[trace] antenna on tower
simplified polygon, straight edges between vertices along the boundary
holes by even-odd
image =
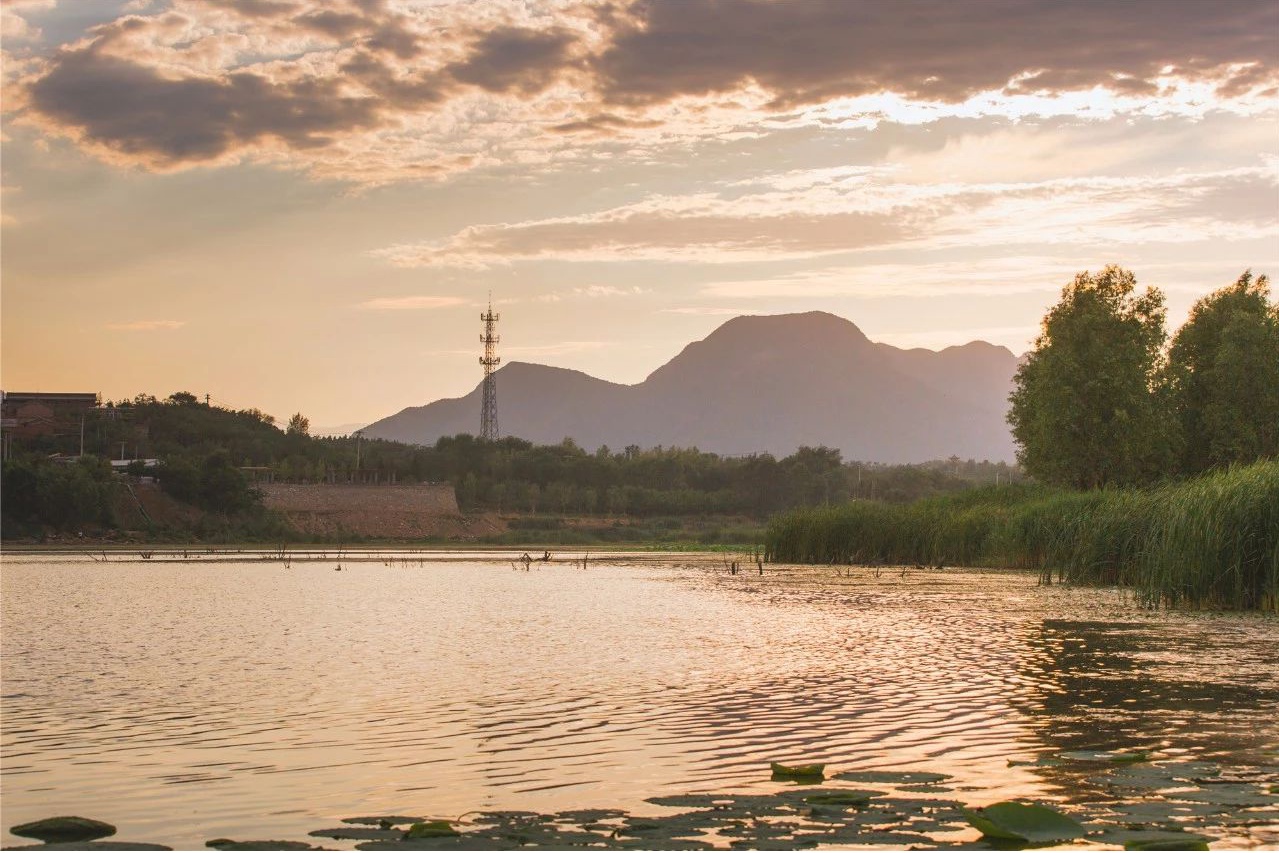
[[[493,313],[490,292],[487,312],[480,316],[484,326],[484,334],[479,338],[484,345],[484,354],[479,360],[484,369],[480,439],[486,441],[496,441],[498,437],[497,407],[495,378],[492,371],[500,364],[500,358],[496,356],[496,346],[500,339],[495,333],[495,326],[501,316]]]

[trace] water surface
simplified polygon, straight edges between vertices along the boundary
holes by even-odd
[[[1121,591],[1039,586],[1033,576],[1017,572],[914,571],[774,566],[729,575],[719,555],[593,555],[585,571],[566,556],[526,572],[511,569],[510,554],[382,552],[296,556],[287,566],[265,554],[51,555],[6,554],[3,561],[3,791],[5,827],[52,814],[80,814],[117,824],[120,837],[200,849],[208,838],[296,838],[357,813],[456,815],[479,809],[645,808],[646,796],[699,791],[772,791],[768,761],[827,762],[832,770],[913,769],[952,773],[963,799],[976,805],[1016,797],[1083,802],[1103,796],[1079,768],[1010,766],[1067,750],[1141,748],[1233,766],[1274,766],[1279,732],[1279,620],[1257,615],[1151,613],[1137,608]],[[1279,844],[1274,825],[1231,836],[1238,845]]]

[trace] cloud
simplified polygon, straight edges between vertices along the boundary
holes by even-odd
[[[527,172],[569,168],[607,157],[644,162],[658,152],[683,150],[701,140],[749,139],[786,127],[872,127],[884,121],[935,121],[948,115],[989,116],[1160,114],[1200,116],[1210,109],[1273,110],[1279,103],[1275,33],[1279,7],[1269,0],[1161,3],[1156,16],[1143,4],[985,0],[976,6],[940,0],[909,0],[893,4],[814,0],[784,4],[766,0],[620,1],[604,6],[579,0],[526,4],[490,0],[407,4],[358,0],[174,0],[167,6],[139,6],[36,60],[6,92],[5,108],[50,135],[66,137],[107,161],[161,171],[251,159],[363,185],[442,178],[467,170],[517,165]]]
[[[1064,177],[1039,180],[940,183],[903,181],[901,168],[817,170],[810,178],[793,172],[755,179],[749,192],[740,183],[717,192],[651,197],[640,202],[582,215],[467,227],[442,240],[388,247],[373,254],[399,266],[480,268],[529,261],[590,262],[642,261],[711,264],[804,259],[876,249],[925,249],[1053,244],[1173,243],[1251,239],[1279,233],[1274,204],[1279,197],[1279,172],[1272,163],[1263,166],[1161,175]]]
[[[187,325],[186,321],[170,320],[140,320],[121,323],[107,324],[106,329],[121,331],[148,331],[171,330],[179,329]]]
[[[1077,272],[1077,262],[1051,256],[1013,256],[969,261],[948,261],[897,263],[867,263],[822,267],[763,279],[725,280],[704,285],[700,291],[706,297],[740,299],[782,299],[822,297],[893,298],[963,294],[981,296],[1039,292],[1055,292]]]
[[[471,54],[463,61],[449,65],[446,70],[458,81],[471,84],[491,92],[507,92],[515,89],[529,95],[547,88],[568,62],[569,48],[578,39],[572,32],[561,28],[538,30],[513,27],[501,27],[484,34],[474,45]]]
[[[289,147],[303,149],[327,145],[332,135],[372,125],[376,120],[373,101],[344,96],[337,81],[306,79],[278,83],[258,74],[243,72],[216,79],[190,77],[173,79],[147,67],[110,56],[95,46],[62,54],[55,68],[28,88],[32,103],[45,117],[77,127],[82,141],[160,168],[182,162],[213,160],[271,139]]]
[[[364,310],[384,311],[429,310],[450,307],[467,304],[466,300],[455,297],[422,296],[417,296],[377,298],[360,303],[358,307]]]
[[[809,256],[895,242],[903,238],[912,216],[907,210],[821,209],[820,200],[796,196],[781,198],[729,199],[706,195],[683,197],[655,197],[644,202],[587,215],[493,225],[473,225],[442,241],[391,246],[373,253],[398,266],[444,266],[480,268],[520,261],[544,260],[594,262],[634,260],[707,263],[747,261]]]
[[[534,297],[534,301],[545,302],[559,302],[568,299],[578,298],[595,299],[636,296],[651,293],[650,289],[638,286],[620,287],[609,285],[590,285],[559,291],[554,291]]]
[[[1155,15],[1148,6],[1093,0],[1057,3],[1034,0],[987,0],[975,5],[945,0],[899,0],[891,5],[828,0],[781,4],[770,0],[650,0],[632,5],[612,43],[594,62],[607,102],[647,103],[685,96],[732,92],[755,83],[781,104],[815,103],[836,97],[895,92],[914,99],[957,102],[983,91],[1035,92],[1086,89],[1099,85],[1121,92],[1152,96],[1168,74],[1212,79],[1228,86],[1242,77],[1257,85],[1274,85],[1279,7],[1268,0],[1224,0],[1210,5],[1192,0],[1164,0]]]
[[[56,0],[7,0],[0,9],[0,38],[8,42],[38,42],[42,37],[41,29],[30,23],[26,16],[32,12],[48,11],[56,6]]]

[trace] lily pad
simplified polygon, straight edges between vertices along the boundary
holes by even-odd
[[[399,830],[388,828],[348,827],[317,830],[307,833],[313,837],[325,837],[337,840],[357,840],[361,841],[376,840],[393,840],[402,838],[404,833]]]
[[[501,839],[487,838],[472,838],[469,832],[467,835],[455,838],[449,837],[394,841],[379,841],[363,842],[355,845],[356,850],[378,850],[389,851],[476,850],[482,851],[495,850],[517,849],[523,846],[515,842]]]
[[[962,811],[968,822],[989,838],[1034,843],[1050,843],[1074,839],[1085,835],[1084,827],[1073,819],[1045,806],[1013,802],[999,802],[983,808],[970,809],[965,807]]]
[[[928,783],[929,784],[917,784],[901,785],[900,790],[904,792],[915,793],[949,793],[952,789],[946,786]]]
[[[574,823],[579,825],[596,823],[600,821],[627,816],[625,811],[615,809],[579,809],[558,812],[555,816],[557,821]]]
[[[414,817],[406,816],[392,815],[388,816],[362,816],[342,819],[341,823],[378,826],[380,828],[389,828],[396,825],[411,824],[423,821],[426,818],[419,816]]]
[[[770,762],[773,780],[794,779],[817,780],[824,779],[824,772],[825,764],[787,765],[777,762]]]
[[[272,851],[311,850],[318,849],[307,843],[282,840],[265,840],[235,841],[228,839],[216,839],[206,842],[205,846],[220,850],[241,851]]]
[[[401,837],[405,840],[412,840],[442,837],[454,837],[461,834],[453,828],[448,821],[438,820],[414,823]]]
[[[854,790],[827,793],[818,793],[803,797],[804,802],[816,805],[829,806],[864,806],[869,804],[871,800],[878,792]]]
[[[1153,756],[1150,751],[1118,751],[1079,750],[1059,753],[1059,757],[1070,761],[1083,762],[1106,762],[1120,764],[1143,762],[1151,760]]]
[[[852,771],[836,774],[833,778],[845,781],[886,784],[929,784],[941,782],[950,779],[949,775],[937,773],[907,771],[903,772],[875,770],[866,771]]]
[[[6,847],[5,850],[28,850],[51,851],[65,850],[80,851],[107,850],[153,850],[168,851],[174,849],[163,845],[147,843],[115,841],[92,841],[88,842],[63,842],[12,847]]]
[[[1261,791],[1257,786],[1244,784],[1214,784],[1195,791],[1180,791],[1167,794],[1170,799],[1219,805],[1238,806],[1264,806],[1276,804],[1276,797],[1272,794]]]
[[[1062,762],[1058,759],[1047,757],[1031,760],[1019,760],[1011,759],[1007,761],[1007,767],[1054,767],[1061,766]]]
[[[11,827],[9,831],[14,835],[33,838],[49,843],[91,841],[116,834],[116,827],[104,822],[76,816],[60,816],[29,822]]]
[[[1223,806],[1204,803],[1181,803],[1162,800],[1153,800],[1134,803],[1122,803],[1109,806],[1110,810],[1135,822],[1172,824],[1185,819],[1209,817],[1227,809]]]
[[[1184,832],[1172,832],[1170,833],[1149,833],[1144,837],[1130,839],[1124,843],[1124,850],[1192,851],[1208,851],[1210,839],[1206,837]]]

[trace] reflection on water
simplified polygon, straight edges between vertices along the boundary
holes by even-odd
[[[3,566],[3,789],[6,826],[53,814],[82,814],[118,824],[122,836],[200,848],[211,837],[294,837],[353,813],[425,813],[447,816],[478,809],[638,808],[649,795],[707,790],[769,790],[768,761],[826,761],[835,769],[924,769],[953,774],[973,804],[1013,797],[1086,799],[1093,794],[1082,770],[1010,765],[1069,749],[1158,748],[1170,755],[1211,758],[1224,764],[1273,764],[1279,741],[1279,622],[1268,616],[1142,613],[1115,591],[1039,587],[1031,575],[1001,572],[885,572],[878,579],[867,569],[769,567],[765,576],[725,573],[719,557],[594,555],[587,571],[557,561],[529,572],[511,570],[509,555],[424,555],[384,552],[337,555],[282,564],[243,554],[95,562],[87,557],[6,555]]]

